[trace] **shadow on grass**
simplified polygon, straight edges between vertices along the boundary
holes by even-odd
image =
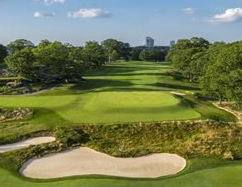
[[[106,113],[113,114],[117,113],[128,114],[151,114],[149,113],[156,114],[168,114],[181,111],[181,109],[186,109],[186,107],[185,106],[181,107],[179,107],[176,105],[172,105],[170,106],[152,107],[147,107],[143,108],[137,107],[124,107],[114,108],[106,110],[105,111]],[[187,106],[187,109],[189,109],[189,106]]]
[[[139,107],[116,107],[111,109],[105,110],[105,112],[110,113],[123,113],[128,114],[132,113],[136,114],[144,114],[149,113],[160,114],[164,113],[165,114],[169,113],[183,111],[181,110],[191,109],[191,107],[187,101],[183,98],[179,96],[174,96],[181,102],[173,104],[167,106],[153,107],[147,107],[143,108]]]
[[[115,91],[115,88],[122,87],[130,87],[134,85],[134,84],[128,81],[122,81],[106,79],[90,79],[85,82],[86,83],[73,85],[70,89],[72,91],[95,91],[97,89],[112,87]]]
[[[132,72],[141,71],[151,71],[158,70],[158,68],[157,67],[153,67],[143,66],[145,67],[140,66],[140,65],[136,67],[136,66],[131,67],[127,66],[129,67],[118,65],[111,65],[109,66],[103,67],[96,69],[95,69],[92,71],[87,72],[85,76],[110,76],[121,75],[132,74]],[[160,67],[160,69],[170,69],[170,67]]]
[[[64,126],[72,124],[72,122],[68,121],[62,117],[55,111],[50,109],[44,108],[32,108],[34,109],[34,113],[33,117],[29,120],[28,121],[32,124],[39,125],[43,126],[47,128],[51,128],[57,126]]]
[[[121,81],[115,81],[109,80],[109,82],[111,82],[116,85],[111,85],[107,83],[108,81],[106,80],[100,81],[100,79],[97,79],[99,83],[87,83],[80,85],[74,85],[70,87],[70,90],[72,94],[91,93],[110,92],[148,92],[161,91],[168,92],[166,91],[170,91],[173,89],[158,87],[151,87],[152,85],[145,85],[147,84],[141,85],[136,84],[141,87],[135,87],[134,88],[135,84],[129,82]],[[102,85],[98,84],[102,81]],[[115,82],[118,83],[120,84],[115,84]]]
[[[217,108],[207,101],[197,99],[192,96],[185,96],[181,98],[183,98],[184,102],[188,103],[194,110],[201,114],[203,120],[204,119],[208,119],[217,121],[230,122],[236,122],[237,120],[237,118],[233,115],[227,112]]]
[[[154,86],[166,88],[174,89],[190,91],[200,91],[200,89],[195,87],[189,86],[185,86],[177,84],[165,83],[157,83],[152,86]]]
[[[155,89],[149,88],[137,88],[131,87],[133,88],[124,87],[121,87],[117,88],[107,88],[100,91],[97,90],[92,92],[147,92],[162,91],[168,91],[164,89],[164,90],[157,88],[158,89],[153,88]]]
[[[113,74],[109,73],[111,74],[106,74],[105,76],[115,77],[118,76],[116,77],[121,76],[126,76],[124,77],[128,76],[126,77],[133,76],[162,76],[165,74],[163,73],[157,73],[159,72],[155,73],[150,73],[146,72],[148,73],[144,73],[140,72],[142,73],[119,73]],[[88,77],[97,77],[101,75],[99,75],[91,75]]]

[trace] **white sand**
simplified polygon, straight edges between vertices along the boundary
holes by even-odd
[[[221,109],[234,115],[234,116],[240,121],[238,122],[242,124],[242,112],[240,111],[236,111],[231,108],[225,106],[225,107],[219,105],[219,103],[213,103],[213,105],[220,109]]]
[[[78,148],[72,150],[54,154],[50,154],[42,158],[32,159],[25,163],[20,170],[20,173],[27,177],[33,178],[44,179],[49,179],[65,177],[71,176],[86,175],[91,175],[95,174],[100,175],[115,176],[135,178],[156,178],[161,176],[165,176],[169,175],[176,174],[185,168],[186,164],[186,160],[178,155],[170,154],[153,154],[148,156],[136,158],[116,158],[93,150],[89,148]]]
[[[186,94],[178,92],[170,92],[171,94],[181,96],[185,96]]]
[[[54,137],[36,137],[38,138],[34,138],[26,140],[11,144],[4,145],[0,146],[0,153],[1,153],[9,151],[17,150],[23,148],[25,148],[31,145],[37,145],[41,144],[48,143],[52,142],[56,140]]]

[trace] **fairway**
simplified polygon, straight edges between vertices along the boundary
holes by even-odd
[[[25,107],[47,109],[52,112],[50,119],[59,117],[70,123],[107,123],[140,122],[174,120],[197,119],[201,115],[191,108],[188,104],[172,94],[169,93],[169,90],[159,86],[158,82],[159,74],[166,71],[171,67],[165,63],[143,62],[116,62],[104,67],[98,71],[91,71],[85,78],[87,81],[79,85],[67,85],[45,92],[41,95],[35,96],[9,96],[0,97],[1,106],[8,107]],[[32,118],[32,123],[38,123],[39,119]],[[42,117],[48,122],[48,114]]]
[[[93,144],[95,149],[103,152],[113,151],[118,154],[127,145],[129,151],[135,155],[147,155],[143,153],[168,152],[172,153],[177,144],[181,151],[184,145],[189,145],[189,138],[192,133],[196,139],[207,129],[199,131],[192,125],[183,130],[183,125],[165,125],[155,130],[158,126],[154,122],[173,121],[199,119],[221,119],[225,121],[236,121],[235,116],[215,107],[209,102],[197,99],[192,95],[193,91],[200,91],[197,85],[173,79],[164,73],[172,70],[171,64],[164,62],[114,62],[86,73],[84,81],[78,84],[63,84],[33,95],[11,96],[0,96],[0,103],[1,107],[19,108],[17,107],[30,108],[34,111],[32,119],[6,122],[0,126],[0,144],[16,142],[17,138],[21,140],[27,135],[44,131],[47,136],[52,135],[59,141],[55,134],[48,134],[59,129],[64,138],[76,138],[76,132],[72,128],[82,126],[94,133],[86,143],[87,147]],[[0,155],[0,187],[5,186],[14,187],[17,183],[20,187],[79,186],[88,186],[92,187],[105,186],[118,186],[122,187],[129,186],[133,187],[160,186],[172,187],[182,185],[188,187],[204,185],[210,187],[228,183],[233,187],[238,186],[242,181],[239,174],[242,170],[240,165],[236,166],[220,167],[220,160],[199,159],[195,161],[187,158],[187,166],[184,171],[174,176],[168,176],[155,179],[132,179],[102,176],[79,176],[61,179],[47,180],[28,179],[18,174],[19,164],[19,159],[25,160],[25,152],[11,152]],[[122,125],[127,122],[129,127],[133,122],[138,125],[129,128]],[[31,151],[33,146],[24,151],[30,151],[26,156],[32,155]],[[142,122],[148,122],[146,127],[142,127]],[[216,168],[210,170],[210,163]],[[68,131],[62,131],[58,128],[64,128]],[[54,153],[58,149],[54,147]],[[233,177],[233,181],[227,181]],[[168,126],[172,130],[167,130]],[[14,161],[8,159],[12,157]],[[183,142],[188,144],[181,145]],[[230,164],[228,160],[226,164]],[[207,136],[204,136],[205,141]]]
[[[163,1],[153,0],[103,0],[81,1],[69,0],[26,0],[21,2],[12,0],[0,1],[0,12],[2,19],[2,28],[0,38],[0,187],[242,187],[242,41],[241,37],[242,9],[241,0],[220,1],[186,0]]]

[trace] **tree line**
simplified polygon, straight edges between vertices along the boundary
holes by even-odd
[[[29,80],[33,82],[50,82],[54,81],[69,82],[75,82],[81,80],[84,72],[90,69],[99,67],[110,61],[123,60],[163,61],[166,55],[167,60],[171,61],[176,70],[184,77],[191,82],[199,82],[204,93],[209,96],[217,98],[222,102],[226,100],[234,101],[242,107],[242,41],[227,44],[223,42],[217,42],[212,44],[203,38],[195,38],[179,40],[175,45],[173,45],[167,54],[168,49],[159,47],[149,49],[144,47],[131,48],[129,44],[112,39],[108,39],[100,43],[93,41],[89,41],[82,47],[77,47],[70,44],[64,44],[60,42],[51,42],[47,40],[42,40],[38,45],[34,45],[30,40],[20,39],[12,42],[6,46],[0,45],[0,68],[6,68],[11,72],[18,76]]]
[[[180,40],[176,44],[172,46],[167,56],[167,60],[171,61],[174,67],[186,78],[191,82],[199,82],[204,93],[209,96],[219,99],[220,103],[226,100],[229,101],[234,101],[239,105],[237,106],[242,106],[242,41],[227,44],[223,42],[216,42],[212,44],[206,40],[202,38],[193,37],[195,38]]]
[[[87,69],[99,67],[108,62],[120,60],[123,60],[127,61],[132,60],[155,61],[163,61],[168,51],[161,48],[154,48],[150,49],[143,47],[131,48],[129,43],[125,43],[114,39],[108,39],[100,43],[93,41],[89,41],[82,47],[77,47],[70,44],[64,44],[60,42],[51,42],[47,40],[42,40],[38,45],[34,45],[31,41],[23,39],[19,39],[10,43],[6,46],[0,45],[0,68],[4,67],[16,75],[32,81],[32,82],[43,81],[45,82],[56,81],[72,82],[80,79]]]
[[[25,78],[34,82],[37,81],[57,81],[70,82],[80,80],[84,72],[89,69],[100,67],[109,61],[122,60],[129,60],[132,50],[129,44],[121,42],[116,40],[110,39],[104,41],[100,44],[95,41],[89,41],[82,47],[77,47],[70,44],[64,44],[60,42],[51,42],[47,40],[42,40],[36,47],[31,41],[23,39],[19,39],[12,42],[6,46],[0,45],[0,67],[4,67],[18,76]]]
[[[142,47],[134,47],[131,54],[131,59],[137,61],[149,61],[160,62],[164,61],[167,54],[169,50],[169,47],[155,47],[151,48],[140,46]]]

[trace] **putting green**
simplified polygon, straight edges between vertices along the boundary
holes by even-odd
[[[85,77],[88,81],[79,85],[68,85],[54,89],[38,96],[22,96],[0,97],[1,106],[8,107],[26,107],[47,109],[51,112],[37,117],[45,120],[41,121],[48,123],[50,118],[53,120],[58,117],[72,123],[101,123],[134,122],[141,122],[169,120],[182,120],[199,118],[200,114],[195,111],[186,103],[168,92],[164,92],[157,84],[158,78],[158,73],[165,71],[170,67],[165,64],[149,62],[116,62],[97,71],[89,72],[89,75]],[[35,119],[34,117],[33,122],[39,122],[40,119]]]
[[[84,77],[87,81],[78,85],[63,85],[35,96],[0,96],[0,106],[11,107],[30,107],[34,109],[34,116],[29,123],[25,123],[13,122],[13,124],[3,124],[3,130],[0,129],[0,140],[12,140],[19,136],[56,126],[66,126],[78,123],[113,123],[172,120],[195,119],[195,118],[210,119],[210,117],[228,116],[231,115],[214,107],[208,102],[195,102],[195,98],[191,96],[194,102],[190,105],[179,96],[175,96],[169,93],[171,91],[192,91],[197,90],[197,87],[181,81],[170,79],[162,73],[172,69],[169,63],[143,62],[114,62],[100,69],[91,71]],[[30,187],[85,186],[95,187],[102,186],[145,186],[164,186],[168,187],[181,186],[187,187],[198,186],[216,187],[219,186],[229,186],[233,187],[242,186],[242,182],[241,175],[242,169],[241,165],[206,169],[190,173],[189,167],[193,171],[194,169],[192,165],[188,166],[188,171],[182,175],[152,180],[131,179],[94,176],[75,177],[62,180],[45,181],[23,178],[17,172],[17,166],[10,160],[5,158],[5,156],[0,154],[0,186],[16,187],[16,183],[19,187]],[[199,161],[199,168],[203,168],[210,161]]]

